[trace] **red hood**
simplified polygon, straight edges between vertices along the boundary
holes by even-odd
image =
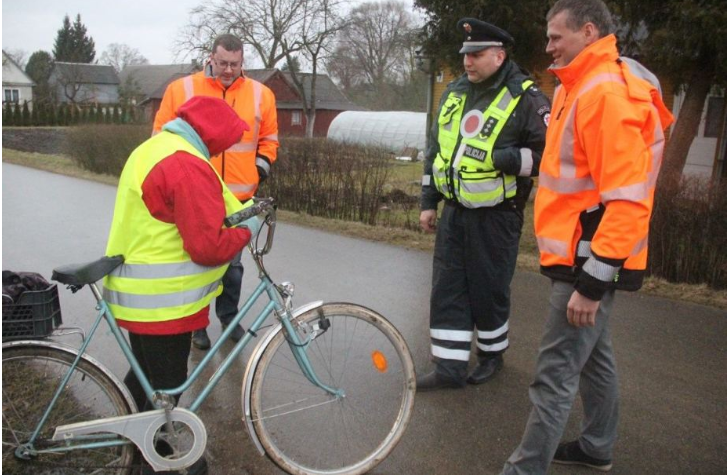
[[[219,154],[238,142],[239,142],[244,132],[251,129],[225,101],[219,98],[195,96],[183,104],[177,111],[177,115],[193,127],[207,147],[211,156]]]

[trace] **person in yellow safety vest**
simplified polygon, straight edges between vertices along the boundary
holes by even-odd
[[[106,254],[110,256],[123,254],[125,262],[105,278],[103,294],[120,326],[128,331],[132,351],[154,389],[176,388],[186,380],[191,333],[208,325],[209,302],[222,291],[221,280],[231,259],[240,252],[261,225],[257,217],[245,222],[245,227],[225,228],[222,223],[225,217],[244,208],[227,188],[209,162],[210,157],[238,142],[248,125],[221,99],[194,96],[177,110],[177,118],[164,125],[160,133],[147,140],[131,153],[121,174]],[[141,411],[152,408],[135,374],[130,371],[124,380]],[[203,461],[196,465],[196,470],[202,471]]]
[[[462,52],[465,74],[450,84],[443,95],[427,149],[422,186],[420,225],[427,232],[437,232],[434,256],[430,316],[431,353],[436,366],[433,371],[418,378],[417,385],[419,391],[463,387],[466,383],[481,384],[493,378],[503,366],[503,355],[509,344],[510,283],[514,272],[523,220],[523,211],[532,187],[532,177],[537,173],[545,141],[545,133],[551,109],[548,100],[524,71],[508,57],[507,50],[515,42],[509,33],[491,24],[472,18],[462,18],[456,26],[463,36]],[[473,338],[477,346],[477,365],[468,376],[468,366]],[[444,199],[445,203],[436,228],[438,202]]]
[[[502,468],[505,474],[547,474],[551,462],[583,466],[602,471],[611,470],[618,420],[618,380],[609,322],[616,289],[635,291],[641,287],[647,259],[647,238],[656,182],[660,167],[665,139],[663,131],[674,121],[662,100],[656,77],[633,59],[620,58],[610,12],[602,0],[558,0],[547,14],[548,53],[555,59],[550,71],[561,80],[554,98],[554,113],[547,132],[547,141],[541,165],[534,211],[535,229],[540,252],[541,272],[552,279],[546,327],[539,351],[535,378],[528,391],[533,407],[521,442]],[[578,439],[559,444],[578,391],[583,405],[584,414]]]
[[[245,201],[252,197],[260,184],[269,176],[271,166],[277,158],[278,138],[277,112],[274,94],[268,87],[244,75],[243,66],[243,45],[239,38],[229,34],[222,34],[214,40],[209,61],[205,64],[203,71],[176,80],[167,87],[154,121],[153,133],[158,133],[164,124],[176,117],[175,113],[180,105],[194,96],[207,96],[221,98],[234,109],[238,116],[251,126],[236,143],[212,156],[211,162],[228,187],[239,200]],[[236,256],[223,279],[224,290],[215,303],[216,313],[224,329],[237,314],[244,268]],[[203,350],[211,347],[210,339],[205,329],[201,329],[193,334],[193,345]],[[239,325],[232,332],[232,339],[238,341],[245,334]]]

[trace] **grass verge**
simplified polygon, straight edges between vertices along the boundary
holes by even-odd
[[[432,252],[434,245],[434,235],[427,235],[409,230],[379,226],[371,226],[356,222],[334,220],[281,210],[278,215],[281,220],[288,223],[314,228],[357,238],[386,243],[421,251]],[[56,173],[113,185],[118,184],[118,179],[110,175],[97,174],[80,169],[69,156],[51,155],[23,152],[2,148],[2,161]],[[713,290],[704,285],[676,284],[658,278],[648,277],[640,291],[646,294],[705,305],[726,310],[726,290]],[[532,210],[527,210],[518,263],[518,269],[538,272],[538,256],[530,241],[535,241],[532,236]]]

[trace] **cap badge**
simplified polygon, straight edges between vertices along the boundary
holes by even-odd
[[[472,32],[472,28],[470,24],[466,22],[463,25],[464,30],[468,33],[470,33]]]

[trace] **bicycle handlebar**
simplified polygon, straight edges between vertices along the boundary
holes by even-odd
[[[250,207],[235,213],[225,218],[224,221],[225,226],[229,227],[233,227],[250,218],[275,208],[276,206],[274,198],[270,197],[269,198],[255,199],[256,203]]]

